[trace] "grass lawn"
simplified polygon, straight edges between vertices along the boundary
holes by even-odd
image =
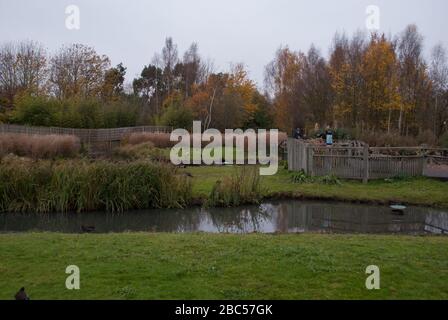
[[[383,203],[388,203],[392,201],[403,202],[407,204],[421,205],[441,207],[448,207],[448,182],[444,182],[426,178],[416,178],[387,182],[383,180],[371,181],[367,184],[357,181],[342,181],[342,185],[329,185],[317,182],[311,183],[296,184],[291,182],[291,174],[283,168],[279,168],[279,172],[275,175],[262,177],[262,185],[267,190],[266,197],[282,194],[289,195],[293,197],[306,197],[333,200],[348,201],[369,201]],[[207,197],[210,193],[215,182],[221,179],[225,176],[231,175],[235,172],[235,168],[231,166],[202,166],[200,167],[189,167],[183,170],[193,175],[193,192],[195,197]]]
[[[0,299],[12,299],[16,291],[24,285],[32,300],[45,299],[381,299],[448,299],[448,238],[440,237],[362,236],[336,235],[268,235],[146,234],[69,235],[45,233],[0,234]],[[65,288],[65,268],[73,263],[81,269],[81,290],[70,291]],[[370,265],[378,265],[381,271],[381,290],[370,291],[365,288],[365,268]]]

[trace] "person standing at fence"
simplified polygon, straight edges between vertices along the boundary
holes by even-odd
[[[327,126],[325,133],[325,137],[326,145],[328,146],[332,146],[333,144],[333,132],[330,127],[331,126]]]
[[[303,136],[302,132],[300,128],[296,128],[293,133],[293,134],[294,139],[302,139],[303,137]]]

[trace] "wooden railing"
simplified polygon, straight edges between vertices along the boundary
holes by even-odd
[[[126,135],[139,132],[162,133],[169,133],[172,131],[172,127],[162,126],[145,126],[121,128],[101,129],[79,129],[71,128],[49,127],[38,127],[17,125],[5,124],[0,124],[0,133],[11,133],[35,135],[48,135],[52,134],[63,135],[74,135],[78,137],[82,143],[90,144],[108,142],[106,143],[121,141]]]
[[[408,176],[412,177],[424,175],[425,167],[428,160],[448,161],[448,149],[432,149],[421,147],[416,147],[408,148],[404,147],[398,148],[370,148],[366,145],[362,147],[315,146],[300,140],[293,139],[289,139],[287,148],[288,156],[288,167],[290,171],[298,171],[302,170],[306,173],[312,176],[323,176],[332,174],[340,178],[351,179],[359,179],[366,182],[370,179],[380,179],[389,178],[397,176]]]

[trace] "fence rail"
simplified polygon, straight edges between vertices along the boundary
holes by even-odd
[[[63,135],[74,135],[78,137],[82,143],[92,144],[97,143],[108,143],[120,141],[128,134],[141,132],[158,133],[169,133],[172,131],[172,127],[162,126],[145,126],[107,129],[79,129],[71,128],[49,127],[38,127],[17,125],[5,124],[0,124],[0,133],[12,133],[34,135],[48,135],[52,134]]]
[[[296,139],[288,139],[287,149],[288,155],[288,167],[290,171],[302,171],[313,176],[323,176],[331,174],[341,178],[350,179],[359,179],[366,182],[370,179],[378,179],[389,178],[400,175],[413,177],[418,176],[423,176],[427,162],[433,161],[448,160],[448,149],[429,149],[421,147],[409,148],[369,148],[369,146],[359,147],[336,147],[315,146]]]

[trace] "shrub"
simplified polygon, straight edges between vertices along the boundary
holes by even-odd
[[[417,141],[414,137],[408,136],[403,136],[397,133],[387,133],[377,132],[367,131],[369,132],[364,132],[358,136],[358,140],[360,140],[366,143],[372,147],[411,147],[419,145]]]
[[[121,159],[134,160],[141,159],[150,158],[151,154],[151,150],[154,148],[154,144],[150,142],[146,142],[146,143],[137,144],[137,145],[128,144],[122,145],[117,148],[116,147],[113,151],[113,155]]]
[[[306,183],[310,181],[311,180],[309,176],[302,170],[301,171],[292,173],[291,175],[291,179],[292,183],[300,184],[302,183]]]
[[[351,135],[349,131],[349,130],[343,128],[339,128],[334,130],[334,139],[337,140],[349,140],[351,139]]]
[[[17,123],[38,126],[54,126],[56,119],[56,114],[60,106],[58,102],[54,99],[50,99],[45,97],[23,96],[17,99],[16,109],[14,111],[12,115],[12,121]]]
[[[342,184],[339,178],[332,174],[331,175],[327,175],[322,177],[319,179],[321,183],[328,185],[342,185]]]
[[[190,109],[182,106],[179,107],[174,105],[172,105],[167,108],[165,112],[162,116],[160,120],[160,124],[166,126],[170,126],[176,129],[180,128],[190,130],[192,127],[193,119],[193,115]]]
[[[191,196],[190,182],[187,177],[178,175],[173,167],[145,162],[117,163],[102,161],[90,162],[83,160],[76,160],[53,162],[43,160],[36,162],[7,157],[2,161],[0,173],[0,212],[46,212],[91,211],[96,210],[100,211],[117,212],[134,209],[161,208],[183,208],[189,203]]]
[[[137,107],[131,103],[127,101],[119,101],[109,104],[102,104],[103,122],[103,127],[108,128],[131,127],[136,125],[137,121]]]
[[[166,149],[155,148],[153,143],[149,142],[135,145],[126,144],[114,149],[113,153],[113,157],[125,160],[142,160],[144,159],[159,162],[169,163],[170,159],[169,152],[166,151]]]
[[[0,156],[4,156],[8,154],[13,154],[20,156],[30,157],[36,159],[40,158],[45,159],[61,157],[75,157],[79,152],[81,147],[79,139],[75,136],[67,135],[37,135],[15,134],[0,134]]]
[[[217,181],[214,186],[207,202],[207,206],[224,207],[238,206],[244,204],[253,204],[258,203],[262,200],[263,192],[260,183],[259,166],[243,166],[237,168],[235,173],[231,177],[226,177],[221,181]]]
[[[87,128],[91,129],[98,128],[105,128],[126,127],[135,126],[137,121],[138,108],[135,102],[123,98],[117,101],[109,102],[105,103],[100,100],[94,98],[86,99],[67,99],[61,101],[55,98],[30,96],[24,95],[17,98],[16,108],[9,119],[14,123],[38,126],[49,126],[75,128]]]
[[[443,148],[448,148],[448,132],[445,132],[441,137],[439,140],[439,145]]]
[[[424,130],[423,132],[422,130],[416,138],[417,144],[420,145],[437,146],[437,138],[431,130]]]

